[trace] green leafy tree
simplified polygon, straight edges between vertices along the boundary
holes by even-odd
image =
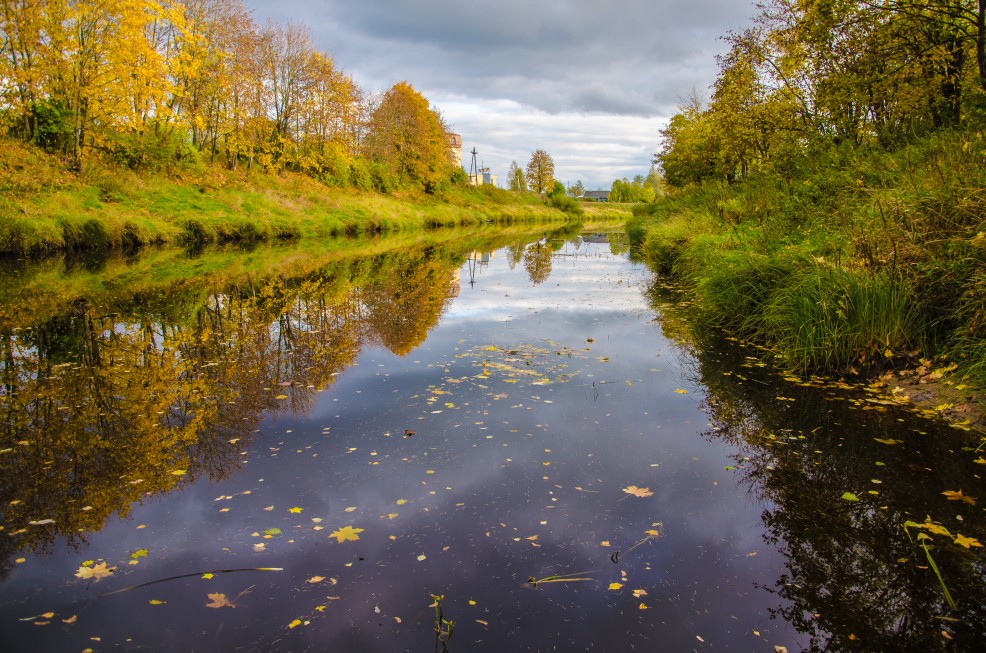
[[[693,101],[686,105],[678,108],[681,110],[671,118],[667,127],[661,131],[663,142],[662,148],[657,154],[655,162],[660,165],[664,173],[664,179],[669,185],[680,188],[717,176],[716,159],[717,154],[712,129],[712,122],[697,102]]]
[[[573,186],[568,187],[567,192],[570,197],[577,198],[583,196],[585,191],[582,181],[578,180]]]
[[[526,177],[528,188],[537,193],[544,193],[549,191],[553,188],[554,182],[554,163],[550,155],[542,149],[538,149],[532,155],[526,169]]]
[[[523,170],[517,165],[516,161],[512,161],[508,171],[508,186],[511,191],[519,192],[527,189],[526,182]]]

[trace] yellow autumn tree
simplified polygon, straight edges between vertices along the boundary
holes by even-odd
[[[370,119],[369,129],[363,144],[365,155],[378,164],[401,186],[412,185],[423,187],[427,192],[435,192],[452,173],[452,162],[445,129],[441,117],[431,108],[427,99],[419,93],[405,80],[396,84],[386,92]]]

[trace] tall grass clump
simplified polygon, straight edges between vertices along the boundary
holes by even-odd
[[[795,257],[773,257],[741,249],[722,251],[709,255],[712,250],[698,246],[689,250],[678,267],[689,269],[695,293],[699,301],[699,312],[705,322],[715,326],[735,330],[737,334],[745,337],[762,335],[761,316],[775,293],[790,285],[797,272]],[[704,261],[704,265],[698,267],[698,261]]]
[[[786,283],[775,288],[756,323],[756,329],[763,338],[769,336],[775,350],[793,367],[800,370],[839,370],[855,365],[879,368],[895,356],[920,344],[924,333],[920,313],[912,299],[908,286],[884,273],[861,272],[816,267],[801,270]]]

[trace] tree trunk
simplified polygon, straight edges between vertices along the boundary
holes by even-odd
[[[976,52],[979,74],[980,85],[986,91],[986,0],[978,0],[977,15],[976,46]]]

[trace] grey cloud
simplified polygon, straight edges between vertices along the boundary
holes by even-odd
[[[464,137],[467,151],[476,144],[489,166],[503,178],[512,159],[524,166],[532,150],[544,146],[555,159],[557,177],[571,180],[582,179],[589,187],[608,187],[613,179],[646,172],[658,144],[660,124],[692,90],[704,95],[715,76],[715,54],[724,48],[719,36],[731,29],[741,29],[754,11],[752,0],[502,0],[496,3],[467,3],[460,0],[282,0],[276,3],[245,0],[258,17],[308,24],[320,45],[368,91],[381,91],[401,80],[408,80],[429,99]],[[500,105],[504,100],[514,103],[507,111]]]
[[[608,0],[559,1],[532,3],[526,0],[507,0],[494,4],[470,3],[448,0],[374,0],[363,2],[285,0],[272,6],[254,1],[258,14],[309,23],[325,49],[337,55],[341,64],[365,84],[383,89],[399,79],[409,79],[417,86],[444,93],[465,90],[480,97],[511,97],[548,112],[583,111],[644,115],[654,110],[646,101],[648,94],[664,102],[682,93],[672,87],[676,70],[704,65],[707,75],[700,83],[707,86],[718,35],[741,24],[752,11],[746,3],[729,0],[686,1]],[[578,88],[587,81],[608,85],[608,93],[585,93]],[[561,92],[539,93],[539,89],[560,86]]]

